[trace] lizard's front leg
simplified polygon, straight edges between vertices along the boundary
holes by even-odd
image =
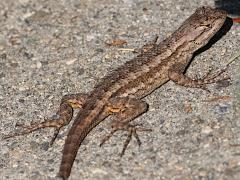
[[[214,74],[210,74],[210,71],[204,76],[200,79],[193,79],[183,74],[183,73],[185,69],[185,64],[177,63],[176,62],[168,71],[168,75],[169,79],[176,83],[176,84],[187,87],[197,88],[201,88],[205,90],[207,90],[206,88],[206,84],[209,84],[217,82],[222,80],[229,79],[229,77],[225,77],[221,76],[226,70],[226,68],[220,70]]]
[[[58,110],[56,114],[58,118],[50,118],[45,120],[45,121],[38,123],[32,123],[31,125],[17,124],[15,125],[24,129],[20,132],[14,132],[4,136],[3,139],[5,139],[17,136],[28,134],[39,129],[44,128],[51,127],[55,128],[55,131],[52,139],[50,142],[52,145],[57,136],[61,127],[65,126],[66,125],[71,121],[73,114],[73,109],[80,108],[81,108],[84,103],[85,103],[87,96],[87,94],[77,93],[79,94],[74,94],[66,95],[62,98],[59,109]]]
[[[151,131],[151,129],[144,128],[141,124],[136,124],[134,125],[130,123],[130,122],[143,113],[147,111],[148,107],[147,103],[139,99],[135,99],[126,97],[127,98],[121,98],[117,97],[110,100],[108,106],[107,104],[106,111],[110,114],[114,114],[116,119],[112,124],[112,129],[110,133],[103,138],[101,143],[100,146],[102,146],[113,134],[119,130],[128,131],[128,135],[126,140],[123,146],[123,149],[120,155],[123,156],[124,153],[132,137],[132,134],[136,139],[137,140],[139,147],[141,143],[137,133],[137,131]]]

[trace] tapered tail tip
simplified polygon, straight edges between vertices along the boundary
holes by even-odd
[[[56,177],[56,180],[67,180],[69,178],[62,176],[64,175],[59,175],[59,173]]]

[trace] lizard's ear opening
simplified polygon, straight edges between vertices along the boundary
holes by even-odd
[[[203,26],[210,28],[213,26],[210,24],[206,24]]]

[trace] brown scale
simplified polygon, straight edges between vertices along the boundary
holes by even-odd
[[[147,111],[148,107],[147,103],[142,100],[143,97],[162,85],[167,81],[171,80],[182,86],[200,88],[206,89],[205,84],[213,83],[225,78],[220,77],[225,70],[221,70],[214,74],[207,73],[202,79],[192,79],[183,74],[194,52],[206,44],[221,27],[226,19],[226,11],[216,10],[209,7],[202,7],[197,9],[195,13],[188,18],[174,33],[165,40],[157,44],[143,46],[138,56],[127,62],[102,79],[95,87],[89,95],[84,94],[70,95],[66,96],[62,99],[60,107],[57,113],[59,117],[57,120],[48,119],[41,123],[36,123],[29,126],[23,125],[19,125],[23,128],[23,132],[10,134],[4,137],[8,138],[29,133],[41,128],[50,127],[55,128],[54,137],[51,142],[54,141],[61,127],[66,125],[71,121],[74,108],[81,108],[69,132],[64,145],[63,154],[58,176],[65,180],[69,177],[73,163],[78,151],[80,145],[91,130],[108,116],[111,115],[115,116],[110,133],[102,139],[101,146],[116,132],[120,130],[128,132],[127,137],[123,145],[123,149],[120,155],[122,156],[133,136],[137,141],[139,146],[141,142],[138,136],[138,131],[152,131],[148,128],[144,128],[141,124],[131,123],[135,118]],[[151,70],[146,72],[146,66]]]

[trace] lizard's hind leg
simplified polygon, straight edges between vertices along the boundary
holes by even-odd
[[[3,139],[6,139],[17,136],[28,134],[32,132],[42,128],[53,127],[55,130],[52,140],[50,142],[52,145],[57,136],[61,127],[65,126],[66,125],[71,121],[73,114],[73,109],[80,108],[81,108],[84,103],[85,103],[87,96],[87,94],[78,93],[80,94],[76,94],[66,95],[62,98],[60,106],[56,114],[58,116],[55,118],[51,118],[47,119],[42,122],[38,123],[31,123],[31,125],[26,125],[17,123],[16,126],[19,127],[23,128],[23,130],[19,132],[14,132],[4,136]]]
[[[107,107],[106,110],[109,114],[114,114],[116,115],[116,119],[112,124],[112,128],[111,132],[104,137],[100,145],[101,146],[108,140],[111,138],[114,133],[120,130],[129,132],[128,133],[127,138],[124,143],[122,151],[120,155],[121,156],[123,156],[127,147],[129,144],[133,136],[135,137],[139,146],[141,145],[141,142],[138,136],[137,131],[151,131],[151,129],[142,127],[142,124],[131,124],[130,122],[143,113],[147,111],[148,107],[147,103],[139,99],[135,99],[126,97],[127,98],[115,98],[110,100],[110,102]]]

